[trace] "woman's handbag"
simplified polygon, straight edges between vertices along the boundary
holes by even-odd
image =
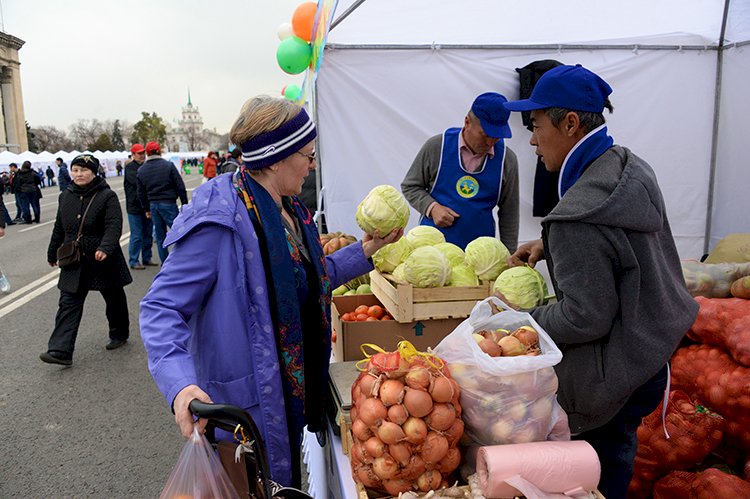
[[[77,235],[75,240],[63,243],[57,250],[57,263],[60,268],[64,268],[76,263],[80,262],[82,253],[81,244],[83,226],[86,216],[93,201],[98,193],[95,193],[89,202],[81,218]]]

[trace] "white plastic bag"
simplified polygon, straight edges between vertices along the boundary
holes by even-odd
[[[437,345],[433,353],[445,360],[452,375],[461,388],[460,402],[463,409],[463,418],[465,425],[463,444],[482,446],[552,440],[570,440],[570,434],[566,415],[556,400],[558,381],[553,368],[562,358],[562,354],[549,336],[528,313],[514,311],[495,297],[489,297],[476,305],[467,319]],[[524,325],[532,326],[538,332],[541,354],[537,356],[491,357],[480,349],[472,334],[483,329],[494,330],[500,328],[512,331]],[[505,310],[499,313],[493,313],[491,302]]]
[[[165,486],[160,495],[160,499],[173,499],[190,497],[192,499],[239,499],[239,496],[224,469],[217,454],[209,442],[198,430],[195,425],[192,437],[185,444],[175,466],[170,475]]]

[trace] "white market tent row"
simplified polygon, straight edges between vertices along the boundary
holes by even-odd
[[[398,187],[417,152],[427,138],[452,126],[460,126],[476,94],[496,90],[512,100],[520,98],[517,69],[539,59],[554,59],[567,64],[580,63],[601,75],[613,88],[614,114],[605,114],[614,139],[648,161],[654,168],[665,196],[670,222],[682,258],[697,258],[730,232],[750,232],[747,216],[750,211],[750,166],[746,149],[750,96],[746,90],[750,75],[750,0],[633,0],[625,2],[587,0],[516,2],[489,0],[340,0],[314,91],[315,111],[318,123],[324,206],[329,229],[359,234],[354,218],[357,204],[374,185],[387,183]],[[518,155],[521,202],[520,241],[538,238],[540,219],[531,217],[533,180],[536,158],[519,113],[512,113],[513,138],[506,142]],[[415,224],[418,216],[413,211],[410,226]]]

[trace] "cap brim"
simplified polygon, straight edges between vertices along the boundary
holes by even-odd
[[[504,103],[503,106],[506,110],[518,112],[521,111],[529,111],[547,108],[551,106],[535,102],[529,99],[525,99],[523,100],[513,101]]]
[[[489,125],[480,121],[480,123],[485,134],[489,137],[500,139],[501,138],[511,138],[512,134],[511,130],[509,125]]]

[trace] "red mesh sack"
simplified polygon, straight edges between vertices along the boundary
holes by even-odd
[[[746,452],[750,452],[750,432],[746,431],[750,424],[750,368],[739,365],[722,349],[708,345],[691,345],[677,350],[672,359],[672,385],[674,389],[684,391],[691,397],[702,402],[726,419],[725,434],[732,439],[735,446]]]
[[[696,297],[699,307],[696,320],[688,333],[688,337],[699,342],[719,346],[727,350],[736,361],[746,367],[750,367],[750,300],[738,298],[712,298]]]
[[[683,471],[674,471],[657,481],[653,489],[653,499],[689,499],[690,495],[691,486],[698,473]]]
[[[686,393],[677,390],[670,393],[668,401],[665,423],[669,438],[665,434],[662,419],[662,402],[654,412],[644,418],[637,431],[638,447],[634,465],[634,474],[629,489],[629,496],[634,498],[650,496],[655,482],[670,471],[687,469],[703,461],[721,443],[725,422],[723,418],[690,399]]]
[[[725,473],[715,468],[711,468],[699,473],[691,485],[689,499],[711,499],[734,498],[746,498],[750,497],[750,483],[736,476]]]

